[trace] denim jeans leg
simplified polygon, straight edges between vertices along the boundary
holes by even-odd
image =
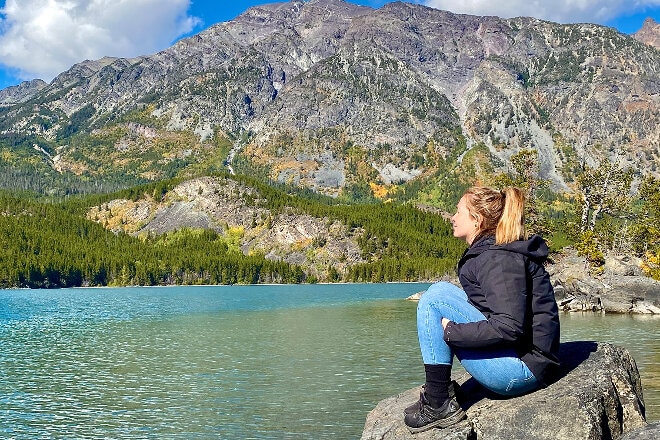
[[[464,291],[451,283],[439,282],[430,286],[420,298],[417,309],[417,318],[418,336],[424,364],[441,364],[452,365],[453,351],[444,340],[444,330],[440,321],[444,317],[455,322],[472,322],[486,319],[483,315],[467,301],[467,297]]]
[[[506,395],[520,395],[538,388],[538,382],[526,365],[516,355],[512,349],[481,350],[477,349],[452,349],[444,340],[444,331],[440,321],[444,317],[457,323],[475,322],[486,319],[483,314],[468,302],[465,292],[455,285],[443,281],[430,286],[420,299],[417,309],[418,336],[423,360],[425,364],[442,364],[451,365],[454,353],[468,373],[485,387],[499,394]]]
[[[456,355],[467,372],[484,387],[498,394],[506,396],[514,396],[521,395],[539,388],[538,381],[523,361],[518,358],[513,350],[507,349],[484,351],[465,349],[456,349]]]

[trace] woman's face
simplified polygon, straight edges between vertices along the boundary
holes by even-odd
[[[478,233],[478,223],[468,210],[465,196],[463,196],[458,203],[456,213],[451,218],[451,222],[453,229],[453,235],[457,238],[463,239],[470,245]]]

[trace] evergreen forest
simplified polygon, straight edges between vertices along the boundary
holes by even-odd
[[[92,207],[114,199],[137,199],[145,194],[164,195],[184,178],[176,178],[139,185],[113,192],[85,191],[53,194],[43,191],[8,189],[0,191],[0,288],[55,288],[59,287],[193,284],[222,284],[415,281],[432,280],[451,275],[466,244],[453,238],[447,216],[449,208],[456,203],[466,183],[456,180],[447,198],[438,197],[438,205],[445,209],[420,209],[442,185],[430,180],[424,185],[409,185],[398,192],[393,191],[387,201],[377,199],[367,185],[357,199],[325,197],[310,190],[269,183],[251,177],[222,175],[255,189],[264,208],[276,213],[286,209],[315,217],[341,221],[350,231],[357,231],[364,262],[354,264],[341,274],[331,266],[325,279],[310,275],[303,267],[266,258],[258,253],[245,255],[234,238],[208,229],[182,229],[159,235],[134,235],[113,232],[86,217],[85,213]],[[539,233],[549,241],[552,251],[572,245],[585,257],[596,274],[602,271],[605,254],[614,252],[641,256],[646,275],[660,280],[660,179],[642,175],[635,193],[630,190],[634,175],[606,161],[595,167],[586,167],[576,180],[577,193],[568,195],[554,194],[534,170],[535,151],[525,150],[512,158],[512,172],[505,174],[493,174],[486,183],[499,187],[514,185],[525,189],[528,199],[527,225],[530,233]]]
[[[301,267],[271,260],[259,255],[244,255],[232,240],[211,230],[184,229],[157,236],[136,237],[122,233],[115,234],[84,216],[85,209],[106,200],[123,197],[131,198],[145,192],[151,193],[165,190],[172,182],[160,182],[110,194],[69,197],[62,201],[4,192],[0,193],[0,287],[53,288],[57,287],[138,285],[290,283],[313,282],[318,280],[307,276]],[[408,205],[387,204],[343,205],[325,202],[319,197],[292,196],[281,190],[252,182],[260,187],[270,209],[295,209],[314,216],[340,220],[350,228],[364,229],[360,242],[365,253],[378,252],[379,259],[355,266],[343,277],[333,272],[330,281],[373,282],[430,279],[450,272],[464,246],[451,237],[449,224],[439,215],[422,211]]]

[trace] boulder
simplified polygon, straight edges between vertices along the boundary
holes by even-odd
[[[361,440],[402,440],[406,439],[427,440],[437,439],[450,440],[513,440],[517,439],[536,440],[578,440],[619,439],[623,434],[646,426],[641,380],[635,361],[626,349],[610,344],[585,341],[561,343],[562,374],[560,379],[546,388],[515,398],[503,398],[488,392],[466,373],[455,378],[461,385],[461,404],[469,417],[464,421],[446,429],[433,429],[412,436],[403,422],[403,409],[418,399],[420,388],[414,388],[392,397],[383,400],[368,414]]]
[[[655,440],[660,439],[660,422],[655,422],[657,423],[650,424],[625,434],[619,440]]]
[[[577,312],[592,311],[610,313],[660,314],[660,281],[644,276],[640,268],[640,259],[627,256],[606,256],[602,274],[598,275],[591,273],[584,257],[580,257],[574,249],[566,248],[561,253],[556,255],[555,263],[547,265],[547,269],[550,274],[558,303],[563,311]]]

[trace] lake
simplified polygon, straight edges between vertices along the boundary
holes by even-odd
[[[426,288],[428,284],[383,284],[227,286],[37,290],[0,290],[0,437],[16,439],[50,438],[177,439],[348,439],[360,437],[367,413],[382,399],[423,383],[424,375],[416,337],[415,303],[403,298]],[[660,317],[562,314],[562,340],[596,340],[620,344],[631,351],[642,374],[648,420],[660,420]]]

